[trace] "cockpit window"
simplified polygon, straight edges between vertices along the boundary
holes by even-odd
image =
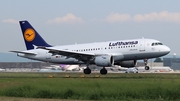
[[[162,43],[158,43],[160,45],[164,45]]]
[[[153,42],[151,46],[163,45],[163,44],[159,42],[155,42],[154,44]]]
[[[154,46],[154,43],[152,43],[152,46]]]

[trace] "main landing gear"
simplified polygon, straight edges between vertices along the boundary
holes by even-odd
[[[84,74],[91,74],[91,70],[88,66],[85,70],[84,68]]]
[[[145,70],[149,70],[150,68],[151,67],[147,66],[147,63],[148,59],[144,59],[145,66]]]
[[[84,68],[84,74],[91,74],[91,70],[88,66],[85,70]],[[107,74],[107,71],[104,66],[100,71],[101,74],[103,75]]]
[[[103,67],[100,71],[101,74],[103,75],[107,74],[107,71],[105,67]]]
[[[84,69],[84,74],[91,74],[91,69],[89,67],[89,63],[85,64],[87,65],[86,69]]]

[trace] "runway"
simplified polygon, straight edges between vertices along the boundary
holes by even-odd
[[[36,72],[34,73],[39,72],[41,72],[54,73],[52,72],[57,73],[65,72],[70,73],[83,73],[83,70],[66,71],[61,70],[57,69],[56,70],[52,69],[47,69],[41,68],[43,69],[39,68],[7,68],[5,69],[0,69],[0,72]],[[178,70],[175,71],[171,70],[165,70],[167,69],[161,70],[157,70],[159,69],[153,70],[146,70],[140,69],[139,68],[138,73],[180,73],[180,71]],[[124,73],[127,71],[125,70],[113,70],[107,69],[108,71],[108,73]],[[92,69],[92,73],[99,73],[100,70],[94,69]],[[134,72],[129,72],[132,73]]]

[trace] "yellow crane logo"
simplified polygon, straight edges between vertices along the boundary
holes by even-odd
[[[26,41],[30,42],[34,40],[35,36],[35,31],[33,29],[29,28],[30,29],[26,29],[26,31],[24,33],[24,37]]]

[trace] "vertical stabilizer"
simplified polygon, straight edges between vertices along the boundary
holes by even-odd
[[[50,47],[52,46],[45,42],[45,41],[38,33],[31,25],[28,21],[19,21],[23,36],[27,50],[28,50],[34,49],[34,46],[41,46]]]

